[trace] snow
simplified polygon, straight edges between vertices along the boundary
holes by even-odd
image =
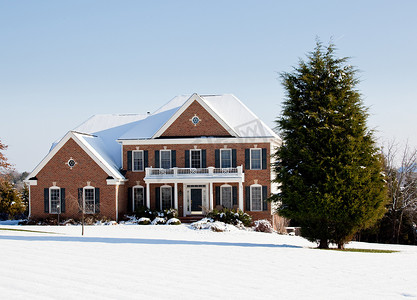
[[[81,236],[81,226],[29,226],[1,225],[0,229],[36,230],[50,233],[0,230],[0,295],[5,299],[136,299],[143,297],[154,299],[377,299],[404,299],[417,298],[417,247],[413,246],[350,243],[348,247],[398,250],[398,253],[365,253],[330,251],[314,249],[315,245],[300,237],[239,230],[224,232],[213,232],[209,230],[194,230],[185,225],[172,226],[164,225],[153,226],[127,225],[103,226],[86,226],[85,235]]]

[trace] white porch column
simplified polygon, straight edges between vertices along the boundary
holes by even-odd
[[[213,209],[213,203],[214,199],[213,194],[213,184],[211,181],[209,184],[209,210],[212,211]]]
[[[243,210],[243,206],[244,208],[243,203],[244,203],[243,200],[243,185],[241,181],[239,183],[239,189],[238,202],[239,208],[242,212]]]
[[[151,209],[150,208],[150,184],[148,183],[146,183],[146,204],[147,208]]]
[[[178,183],[175,182],[174,185],[174,209],[178,210]]]

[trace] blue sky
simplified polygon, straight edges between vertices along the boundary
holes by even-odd
[[[284,91],[279,80],[279,73],[291,70],[305,54],[313,50],[317,36],[326,44],[332,37],[338,49],[337,56],[351,56],[350,63],[361,70],[359,88],[366,106],[370,107],[369,127],[376,129],[378,141],[382,143],[395,137],[398,142],[417,146],[416,120],[417,108],[417,40],[416,1],[189,1],[105,1],[101,0],[43,1],[15,1],[0,0],[0,103],[2,108],[0,122],[0,140],[10,148],[4,153],[19,171],[31,171],[47,153],[53,142],[94,114],[111,113],[143,113],[156,110],[176,95],[193,93],[206,94],[233,93],[270,126],[275,127],[274,121],[281,111]]]

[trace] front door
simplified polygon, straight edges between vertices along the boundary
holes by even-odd
[[[191,191],[191,208],[192,212],[201,212],[202,210],[202,188],[192,188]]]

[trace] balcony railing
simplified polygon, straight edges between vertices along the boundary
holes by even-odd
[[[146,168],[146,178],[179,178],[206,177],[242,177],[243,171],[243,166],[239,166],[234,168],[216,168],[212,167],[204,168],[171,168],[167,169],[159,168],[154,168],[150,167]]]

